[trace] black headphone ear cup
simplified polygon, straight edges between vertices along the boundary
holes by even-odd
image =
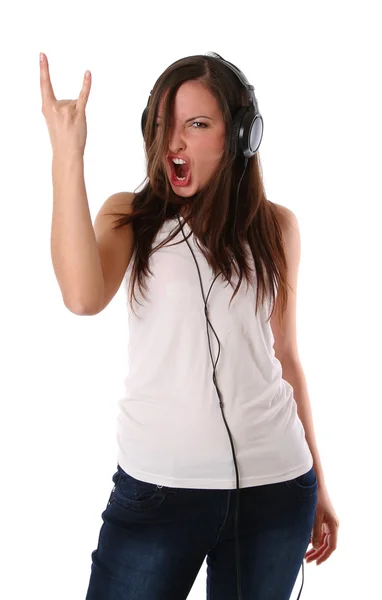
[[[248,158],[249,158],[255,155],[259,147],[261,142],[263,131],[263,123],[261,115],[259,115],[253,107],[249,107],[242,119],[242,126],[243,134],[241,142],[243,144],[241,148],[242,153]]]
[[[248,108],[249,107],[245,106],[239,109],[235,114],[232,123],[231,147],[233,153],[238,154],[240,149],[243,145],[243,141],[240,137],[240,130],[242,126],[244,120],[244,116]]]
[[[144,136],[145,128],[147,119],[148,111],[148,106],[146,106],[142,114],[141,121],[141,128],[143,136]]]

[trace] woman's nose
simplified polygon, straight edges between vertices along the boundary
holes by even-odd
[[[174,153],[174,154],[180,151],[185,149],[185,143],[179,129],[171,129],[170,127],[169,138],[169,147],[170,151]]]

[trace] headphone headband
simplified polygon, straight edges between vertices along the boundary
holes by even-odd
[[[254,104],[254,86],[250,84],[243,72],[238,69],[235,65],[224,59],[218,54],[209,50],[204,56],[210,56],[217,59],[231,69],[231,70],[237,77],[241,82],[244,87],[248,90],[249,98],[252,104]]]

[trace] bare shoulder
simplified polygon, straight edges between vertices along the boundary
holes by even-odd
[[[132,209],[132,203],[136,193],[123,191],[115,193],[108,197],[101,207],[98,214],[103,215],[107,213],[123,213],[125,212],[130,213]]]
[[[276,209],[277,220],[284,235],[291,228],[298,232],[299,232],[298,221],[296,216],[294,212],[289,208],[277,203],[272,203]]]

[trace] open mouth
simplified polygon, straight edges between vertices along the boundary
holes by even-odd
[[[177,164],[173,163],[175,169],[175,173],[178,178],[182,179],[184,178],[185,179],[189,171],[189,167],[185,164]]]
[[[171,178],[174,183],[183,183],[185,184],[189,182],[191,174],[190,167],[186,164],[175,164],[171,159],[169,160],[171,171]]]

